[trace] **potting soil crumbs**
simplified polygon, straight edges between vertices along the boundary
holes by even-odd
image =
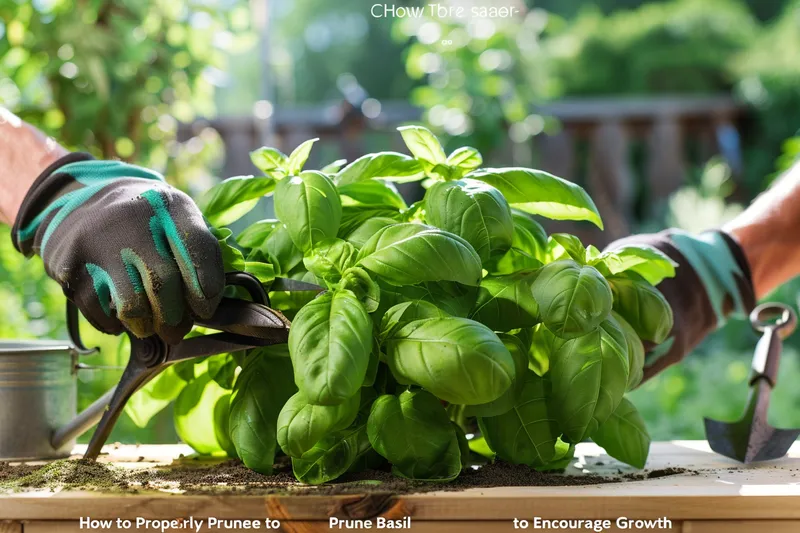
[[[108,463],[77,459],[65,459],[39,465],[0,463],[0,492],[8,493],[41,490],[57,491],[68,490],[97,491],[115,493],[171,492],[181,494],[228,494],[261,495],[271,494],[326,495],[380,492],[402,494],[508,486],[580,486],[643,480],[686,473],[684,469],[674,468],[608,477],[590,474],[578,475],[564,475],[552,472],[539,472],[528,467],[499,462],[474,469],[468,468],[453,482],[445,484],[413,481],[393,476],[389,471],[373,470],[345,474],[336,482],[315,486],[303,485],[294,479],[289,461],[279,461],[271,475],[263,475],[248,469],[240,461],[228,460],[210,464],[206,461],[192,461],[180,460],[171,466],[126,468]]]

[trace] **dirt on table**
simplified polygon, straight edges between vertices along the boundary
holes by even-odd
[[[687,473],[685,469],[671,468],[640,473],[611,476],[601,476],[592,474],[568,475],[557,472],[540,472],[524,466],[498,462],[475,469],[467,469],[452,483],[428,483],[399,478],[384,470],[372,470],[345,474],[337,482],[314,486],[301,484],[294,479],[288,460],[278,461],[272,475],[263,475],[248,469],[240,461],[226,460],[215,463],[204,461],[180,460],[169,466],[151,466],[132,468],[80,459],[66,459],[38,465],[0,463],[0,494],[40,490],[58,491],[67,490],[98,491],[112,493],[140,493],[167,492],[179,494],[306,495],[323,495],[381,493],[405,494],[509,486],[517,487],[534,486],[580,486],[637,481]]]

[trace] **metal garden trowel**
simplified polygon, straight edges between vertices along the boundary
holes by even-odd
[[[752,365],[752,372],[749,383],[751,390],[743,416],[739,421],[727,423],[705,418],[705,432],[711,448],[718,453],[745,463],[776,459],[783,457],[800,434],[800,429],[777,429],[769,425],[767,415],[771,393],[777,381],[783,339],[792,333],[797,323],[797,317],[794,311],[786,305],[775,303],[758,305],[750,315],[750,321],[754,329],[763,334],[756,347]]]

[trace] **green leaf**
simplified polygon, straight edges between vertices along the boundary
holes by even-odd
[[[266,175],[279,180],[287,176],[288,170],[288,157],[277,149],[269,147],[263,147],[250,153],[250,157],[253,164]]]
[[[627,387],[629,365],[626,339],[619,325],[611,317],[589,334],[566,341],[560,341],[551,359],[549,375],[553,385],[553,401],[557,411],[559,424],[564,434],[572,443],[576,443],[593,434],[599,425],[603,424],[617,407],[622,399]]]
[[[637,387],[643,378],[643,370],[645,359],[645,350],[642,342],[634,329],[622,316],[617,313],[612,311],[612,315],[619,325],[625,337],[627,343],[629,360],[629,366],[627,390],[630,391]]]
[[[629,271],[622,275],[614,276],[609,280],[613,294],[613,308],[618,313],[631,325],[640,338],[658,344],[665,341],[673,327],[673,314],[669,304],[660,291],[636,274]]]
[[[377,310],[380,304],[380,286],[369,275],[366,271],[358,267],[354,267],[347,269],[343,274],[339,286],[343,290],[351,290],[369,314]]]
[[[292,365],[289,359],[278,357],[260,357],[252,355],[246,358],[245,364],[235,384],[231,403],[229,424],[231,437],[238,456],[246,467],[266,475],[272,474],[274,460],[277,443],[277,421],[281,408],[297,390],[292,379]]]
[[[175,400],[174,411],[174,419],[176,432],[183,442],[187,443],[198,453],[202,455],[224,455],[224,450],[217,439],[214,429],[214,409],[217,401],[229,392],[214,382],[208,374],[203,374],[186,385]]]
[[[470,406],[467,406],[465,412],[466,416],[488,417],[501,415],[508,412],[517,404],[523,389],[528,371],[528,352],[523,342],[519,338],[512,335],[504,334],[497,335],[509,351],[515,363],[515,376],[513,384],[505,393],[495,400],[489,403]]]
[[[252,210],[257,204],[259,199],[275,191],[276,181],[270,177],[239,176],[226,179],[213,187],[200,197],[198,204],[203,214],[211,225],[218,226],[226,226],[237,220]]]
[[[236,376],[236,371],[238,366],[235,360],[231,354],[221,354],[208,358],[208,374],[215,383],[227,390],[231,390]]]
[[[373,218],[370,218],[362,223],[354,230],[346,236],[346,240],[354,245],[358,249],[362,248],[365,243],[376,233],[381,229],[390,225],[396,224],[399,220],[385,217],[377,217]]]
[[[302,172],[304,166],[307,161],[313,146],[319,139],[315,137],[315,139],[308,140],[299,145],[289,156],[287,164],[287,168],[289,175],[294,176]]]
[[[644,468],[648,457],[651,440],[644,421],[632,403],[624,398],[612,414],[592,435],[592,440],[605,449],[609,456],[640,469]]]
[[[228,457],[236,458],[238,457],[236,449],[230,436],[230,428],[229,424],[230,412],[230,405],[232,394],[228,393],[220,397],[214,407],[213,417],[214,423],[214,434],[220,446],[224,451]]]
[[[520,464],[532,467],[542,466],[550,462],[555,457],[555,446],[560,433],[553,406],[549,402],[551,395],[550,385],[547,379],[540,377],[531,371],[526,371],[522,390],[517,401],[510,410],[501,415],[479,419],[479,427],[488,444],[500,459],[515,464]]]
[[[605,264],[612,276],[629,270],[637,273],[652,285],[656,285],[666,278],[671,278],[675,276],[675,268],[678,264],[662,252],[654,248],[645,246],[625,246],[625,247],[605,252],[598,257],[596,261]]]
[[[290,398],[283,407],[278,418],[277,427],[277,435],[278,443],[283,451],[291,457],[301,457],[329,433],[345,429],[353,423],[359,410],[361,396],[359,391],[351,398],[336,406],[325,406],[312,404],[299,392]]]
[[[432,166],[446,162],[446,155],[439,141],[434,134],[427,129],[421,126],[407,126],[398,128],[406,145],[413,156],[418,160],[426,162]]]
[[[570,258],[579,264],[585,264],[587,252],[579,238],[573,235],[561,233],[553,234],[548,238],[557,244],[552,248],[552,256],[566,259]]]
[[[275,210],[277,218],[285,225],[295,246],[306,253],[323,240],[336,238],[342,216],[342,206],[337,190],[328,177],[316,171],[307,171],[296,176],[279,181],[275,191]]]
[[[483,159],[480,153],[477,149],[470,147],[460,147],[449,155],[446,160],[446,164],[461,171],[459,177],[480,167],[483,163]]]
[[[413,223],[404,223],[386,227],[378,231],[359,251],[358,265],[371,271],[391,283],[399,285],[406,285],[429,281],[454,281],[469,285],[478,285],[482,273],[480,258],[468,242],[457,236],[435,228]]]
[[[427,391],[404,391],[399,397],[391,395],[380,396],[372,406],[367,427],[369,441],[376,451],[392,463],[394,473],[403,477],[414,479],[444,481],[455,479],[461,470],[461,460],[458,439],[445,410],[437,398]]]
[[[322,405],[338,405],[355,395],[364,380],[372,347],[372,323],[367,311],[351,291],[337,290],[322,295],[304,306],[297,314],[290,329],[289,346],[295,373],[295,380],[300,390],[311,403]]]
[[[335,480],[350,469],[359,459],[369,453],[371,449],[367,433],[366,423],[361,423],[341,431],[330,434],[316,444],[300,458],[292,458],[293,473],[300,482],[316,485]]]
[[[338,239],[330,239],[321,242],[302,260],[307,270],[319,278],[330,283],[337,283],[342,277],[345,271],[353,266],[356,262],[357,252],[354,246],[348,242]]]
[[[229,243],[227,239],[231,238],[232,230],[225,228],[219,229],[211,227],[212,233],[218,240],[223,261],[225,272],[238,271],[244,270],[245,266],[245,262],[244,257],[241,251]]]
[[[342,198],[343,205],[367,205],[387,207],[402,210],[408,209],[406,203],[391,182],[376,180],[365,180],[337,187]]]
[[[544,376],[549,371],[551,357],[560,341],[553,333],[548,330],[544,324],[538,324],[532,329],[523,331],[528,331],[530,336],[528,352],[529,360],[529,368],[540,376]]]
[[[558,220],[587,220],[602,229],[603,224],[596,206],[584,189],[577,185],[543,171],[520,168],[482,169],[471,173],[467,177],[482,181],[500,190],[512,206],[524,212]]]
[[[552,333],[564,339],[574,338],[588,333],[594,329],[609,316],[611,310],[612,296],[609,284],[597,270],[590,266],[580,265],[569,259],[548,264],[541,268],[532,288],[533,297],[538,303],[542,321]]]
[[[181,392],[187,383],[176,371],[176,365],[170,365],[140,389],[136,391],[126,404],[124,410],[138,428],[145,428],[153,417],[170,404]]]
[[[342,186],[369,179],[384,179],[395,182],[405,182],[418,181],[424,178],[424,172],[418,161],[404,154],[393,152],[382,152],[365,155],[355,160],[340,171],[335,179],[337,185]]]
[[[290,234],[286,226],[281,224],[270,233],[259,250],[265,257],[269,263],[273,265],[276,275],[286,275],[303,261],[303,252],[294,245]]]
[[[430,318],[442,318],[450,316],[434,304],[421,300],[414,301],[406,302],[395,305],[388,309],[382,318],[379,330],[379,340],[382,342],[393,335],[402,328],[413,321]]]
[[[384,347],[387,362],[395,378],[404,383],[415,383],[425,388],[444,401],[462,405],[471,405],[487,403],[499,398],[511,385],[515,377],[515,362],[508,350],[496,334],[484,325],[469,319],[454,317],[419,319],[407,324],[385,340]]]
[[[345,159],[338,159],[320,169],[320,171],[327,175],[332,176],[338,173],[341,169],[348,161]]]
[[[276,276],[275,270],[273,265],[268,263],[251,261],[245,261],[244,271],[253,275],[263,284],[266,285],[270,284]]]
[[[505,254],[511,247],[514,228],[510,207],[500,191],[479,181],[468,179],[434,183],[428,190],[425,196],[426,214],[426,221],[433,226],[460,236],[470,243],[485,264],[491,257]]]
[[[357,229],[368,222],[377,219],[391,219],[393,224],[395,224],[403,220],[403,213],[392,207],[364,205],[344,205],[342,211],[342,218],[338,234],[338,238],[343,238],[349,240],[349,236]],[[372,234],[365,236],[367,241]]]
[[[252,224],[240,232],[237,236],[237,241],[241,247],[252,249],[262,247],[271,233],[276,229],[281,226],[280,222],[274,219],[263,219]]]
[[[533,285],[541,270],[527,270],[504,276],[488,276],[482,279],[475,308],[470,315],[471,318],[484,324],[494,331],[509,331],[514,329],[534,327],[540,320],[539,306],[533,295]]]

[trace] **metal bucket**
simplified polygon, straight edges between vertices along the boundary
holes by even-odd
[[[75,436],[65,441],[53,443],[55,430],[69,425],[76,418],[78,353],[73,345],[65,341],[42,341],[0,340],[0,460],[44,459],[68,456],[75,443]]]

